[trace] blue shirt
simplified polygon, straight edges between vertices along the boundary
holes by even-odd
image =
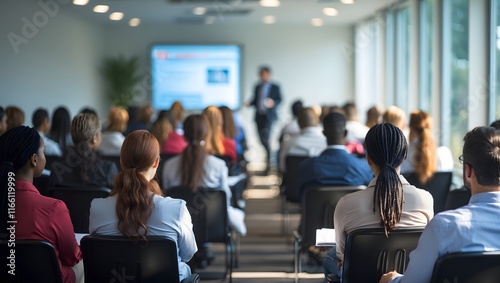
[[[435,262],[440,256],[454,252],[492,251],[496,250],[500,250],[500,243],[499,239],[500,231],[500,192],[487,192],[472,195],[469,204],[460,208],[455,210],[445,211],[438,214],[429,222],[421,236],[417,247],[410,255],[410,261],[404,276],[400,276],[393,279],[389,282],[409,282],[413,283],[426,282],[430,282]]]

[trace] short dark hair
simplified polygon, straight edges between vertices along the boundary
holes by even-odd
[[[330,134],[343,138],[345,136],[346,124],[346,119],[345,115],[339,112],[332,112],[323,118],[323,126],[325,134],[329,133]]]
[[[464,139],[463,154],[464,162],[468,164],[472,167],[477,178],[477,182],[481,185],[486,186],[500,186],[500,131],[493,127],[476,127],[465,135]]]
[[[303,107],[303,103],[302,100],[295,100],[297,101],[293,102],[292,107],[291,105],[292,112],[294,116],[294,117],[298,117],[298,116],[300,112]]]
[[[490,126],[491,127],[493,127],[497,129],[500,129],[500,120],[497,120],[493,122],[492,123]],[[0,118],[1,120],[1,115]]]
[[[46,119],[48,120],[49,119],[49,115],[47,110],[43,108],[39,108],[37,109],[36,109],[32,117],[32,123],[34,128],[37,129],[43,124]]]
[[[271,73],[271,70],[269,66],[261,66],[259,69],[259,74],[263,72]]]
[[[341,108],[344,110],[346,117],[348,120],[352,120],[356,117],[357,113],[356,107],[354,103],[350,102],[348,102]]]

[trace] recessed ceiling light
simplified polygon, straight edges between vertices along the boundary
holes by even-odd
[[[259,2],[260,6],[265,7],[279,7],[280,5],[280,1],[278,0],[260,0]]]
[[[195,15],[204,15],[206,13],[207,9],[204,7],[198,7],[194,8],[192,13]]]
[[[76,5],[83,6],[88,4],[89,0],[73,0],[73,4]]]
[[[263,19],[263,23],[268,24],[274,24],[276,22],[276,18],[274,16],[270,15],[269,16],[265,16]]]
[[[130,18],[129,24],[130,26],[135,27],[139,25],[141,21],[139,18],[132,18],[131,20]]]
[[[323,26],[323,20],[319,18],[315,18],[311,19],[311,24],[314,26],[318,27]]]
[[[209,16],[204,19],[204,23],[209,25],[215,23],[216,19],[214,16]]]
[[[97,13],[105,13],[109,10],[109,6],[107,5],[96,5],[93,9],[94,12]]]
[[[110,20],[118,21],[122,19],[124,17],[124,13],[120,12],[114,12],[110,14],[109,17]]]
[[[354,4],[355,2],[355,0],[340,0],[341,3],[346,4]]]
[[[334,8],[328,7],[327,7],[323,9],[323,13],[328,16],[337,16],[338,14],[338,10]]]

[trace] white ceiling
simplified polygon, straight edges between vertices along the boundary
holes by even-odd
[[[261,24],[264,17],[270,15],[275,16],[277,24],[310,24],[312,18],[322,18],[325,26],[332,25],[348,25],[369,17],[398,0],[356,0],[355,4],[349,5],[343,4],[338,0],[281,0],[281,6],[274,8],[261,7],[257,0],[177,0],[185,3],[172,3],[168,0],[90,0],[86,6],[77,6],[72,4],[64,5],[69,9],[94,21],[105,23],[127,25],[130,18],[140,18],[141,24],[178,23],[194,23],[203,24],[207,15],[197,16],[192,14],[192,10],[196,7],[206,7],[214,21],[214,25],[226,24]],[[103,15],[92,12],[93,7],[99,4],[110,5],[109,11]],[[108,18],[111,12],[121,12],[125,14],[123,20],[116,22],[111,22]],[[338,9],[338,15],[334,17],[326,16],[321,12],[324,7],[332,7]],[[237,14],[239,12],[247,10],[247,14]]]

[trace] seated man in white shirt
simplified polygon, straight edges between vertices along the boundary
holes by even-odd
[[[33,126],[38,132],[44,141],[45,147],[45,155],[52,156],[62,156],[62,152],[59,144],[45,136],[49,132],[50,128],[49,115],[47,110],[42,108],[37,108],[33,114],[32,118],[32,122]]]
[[[455,210],[445,211],[438,214],[429,222],[421,236],[417,247],[410,255],[410,260],[404,276],[393,271],[383,275],[380,281],[381,283],[394,282],[430,282],[435,262],[440,257],[448,253],[459,252],[489,251],[500,250],[500,242],[497,237],[500,233],[500,186],[500,130],[490,127],[478,127],[467,133],[464,139],[463,155],[459,158],[463,165],[463,177],[466,188],[470,189],[472,195],[469,204]]]
[[[357,109],[354,103],[347,103],[341,108],[343,109],[347,119],[347,123],[346,126],[348,133],[346,138],[347,142],[352,143],[359,143],[363,144],[367,133],[369,129],[366,125],[358,121]]]
[[[318,156],[327,146],[326,137],[323,135],[321,127],[319,127],[319,117],[312,108],[303,108],[299,113],[298,122],[301,129],[301,134],[285,142],[280,151],[279,167],[281,172],[286,172],[286,163],[285,165],[286,156],[304,156],[311,157]]]

